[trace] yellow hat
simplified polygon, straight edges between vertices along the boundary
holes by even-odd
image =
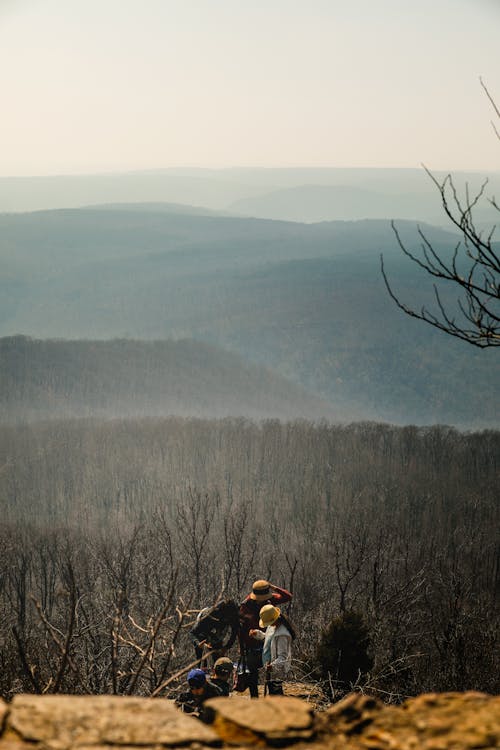
[[[267,604],[260,609],[260,615],[259,626],[263,628],[273,624],[279,617],[281,613],[279,608],[274,606],[270,604]]]
[[[250,593],[250,598],[259,601],[264,601],[268,600],[271,596],[270,583],[266,580],[258,580],[253,583],[251,595]]]

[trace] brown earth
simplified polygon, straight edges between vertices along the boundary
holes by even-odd
[[[16,695],[10,704],[0,701],[0,750],[114,750],[181,748],[200,750],[216,747],[228,748],[294,746],[294,750],[463,750],[500,749],[500,697],[473,692],[420,695],[398,706],[388,706],[370,697],[355,692],[323,712],[315,709],[313,700],[295,697],[268,697],[254,701],[241,697],[217,698],[207,702],[214,722],[209,726],[178,710],[171,700],[112,696]]]

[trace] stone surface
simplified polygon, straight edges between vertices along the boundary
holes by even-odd
[[[234,750],[252,745],[263,748],[272,746],[289,747],[295,750],[500,750],[500,697],[474,692],[420,695],[398,706],[387,705],[368,696],[353,693],[327,710],[314,712],[312,702],[291,697],[269,697],[255,701],[243,697],[217,698],[207,702],[215,722],[209,726],[179,711],[170,700],[108,696],[47,696],[17,695],[10,704],[0,704],[3,732],[0,738],[0,750],[112,750],[117,747],[121,750],[159,750],[182,747],[192,750],[208,750],[222,746]]]
[[[113,696],[48,696],[18,695],[13,699],[7,722],[6,739],[11,739],[12,731],[22,739],[34,742],[43,742],[45,746],[58,750],[73,747],[104,745],[141,746],[151,745],[181,746],[195,742],[207,745],[220,744],[220,740],[212,729],[178,710],[173,703],[164,699],[151,700],[140,698]]]
[[[317,683],[291,682],[285,684],[285,695],[288,696],[300,698],[310,703],[313,708],[317,708],[324,707],[327,702],[325,695]]]
[[[352,694],[328,710],[319,720],[321,724],[319,730],[323,738],[335,738],[331,748],[341,747],[349,750],[468,750],[481,748],[491,750],[500,748],[500,698],[474,692],[459,693],[427,694],[408,700],[400,706],[387,706],[365,696]]]
[[[214,714],[213,728],[225,743],[243,745],[264,743],[271,744],[278,742],[284,744],[314,736],[313,708],[306,702],[297,698],[276,696],[253,700],[237,697],[229,699],[216,698],[206,702],[205,707]]]

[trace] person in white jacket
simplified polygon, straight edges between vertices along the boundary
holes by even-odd
[[[266,673],[266,682],[270,695],[283,695],[283,682],[287,677],[291,667],[291,647],[295,634],[294,630],[291,624],[279,608],[270,604],[261,607],[259,624],[261,628],[266,628],[265,632],[256,629],[249,632],[252,638],[264,641],[262,658]]]

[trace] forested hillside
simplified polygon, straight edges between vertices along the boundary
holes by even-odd
[[[301,388],[261,366],[248,364],[238,356],[209,345],[193,341],[162,342],[121,340],[109,341],[38,341],[19,336],[0,339],[0,422],[17,422],[59,418],[96,416],[109,417],[174,415],[205,417],[243,415],[257,419],[273,417],[284,419],[307,417],[311,419],[341,419],[344,415],[335,412],[330,403],[308,394]]]
[[[294,591],[290,612],[300,634],[294,646],[294,675],[319,680],[316,650],[322,631],[336,617],[359,612],[366,626],[373,667],[361,683],[366,691],[394,700],[423,691],[473,689],[498,692],[498,495],[500,432],[461,433],[449,428],[394,427],[363,423],[344,427],[297,422],[266,421],[259,424],[240,419],[216,421],[174,418],[112,421],[81,420],[0,427],[0,512],[0,552],[3,574],[0,592],[2,659],[1,694],[36,690],[71,692],[150,693],[194,656],[186,629],[198,610],[223,594],[241,600],[255,578],[265,577]],[[330,687],[337,684],[337,674],[330,675]],[[150,648],[148,661],[141,657]]]
[[[388,221],[341,222],[305,224],[199,215],[195,210],[150,205],[46,212],[0,217],[0,333],[6,336],[24,334],[38,338],[95,339],[196,339],[236,353],[247,361],[266,366],[332,404],[333,412],[343,419],[369,419],[402,423],[443,423],[466,427],[497,426],[499,365],[493,353],[465,350],[459,343],[404,316],[389,299],[380,274],[379,255],[383,251],[389,275],[402,300],[419,306],[432,300],[433,292],[412,264],[403,261]],[[428,236],[439,252],[451,252],[457,236],[427,227]],[[415,225],[404,222],[400,228],[404,241],[415,244]],[[455,305],[452,288],[445,300]],[[237,414],[256,414],[242,409]]]

